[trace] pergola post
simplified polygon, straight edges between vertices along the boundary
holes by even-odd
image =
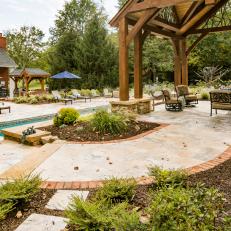
[[[182,39],[175,39],[173,40],[174,52],[174,81],[176,86],[183,84],[184,85],[188,85],[188,66],[187,51],[186,42],[186,38]]]
[[[128,23],[126,17],[124,17],[120,20],[119,27],[119,75],[120,95],[120,100],[123,101],[128,101],[129,99],[129,82],[128,63],[128,47],[126,39],[127,39],[128,31]]]
[[[39,79],[41,87],[41,91],[44,92],[45,92],[45,83],[44,79]]]
[[[134,39],[134,96],[136,99],[140,99],[143,98],[142,73],[142,43],[143,45],[142,36],[142,30],[140,30],[137,34]]]

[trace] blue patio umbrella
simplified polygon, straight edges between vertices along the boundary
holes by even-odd
[[[80,79],[82,78],[78,76],[67,71],[63,71],[65,72],[59,73],[51,77],[53,79]]]

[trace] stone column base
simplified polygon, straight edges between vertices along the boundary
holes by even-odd
[[[112,112],[125,111],[138,114],[146,114],[151,112],[152,110],[153,112],[153,108],[151,108],[151,104],[152,100],[150,99],[133,99],[135,100],[123,101],[114,101],[110,102],[111,106],[111,110]]]

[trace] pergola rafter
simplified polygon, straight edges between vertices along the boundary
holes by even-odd
[[[128,0],[124,6],[111,21],[110,25],[119,28],[120,46],[120,100],[125,101],[129,99],[128,88],[128,48],[130,43],[134,40],[134,58],[135,62],[134,71],[135,93],[135,98],[142,98],[142,45],[148,34],[161,36],[171,40],[174,48],[175,57],[174,58],[175,68],[174,73],[176,85],[183,84],[188,84],[188,57],[191,51],[196,47],[198,43],[210,33],[222,31],[227,31],[231,30],[231,0]],[[191,46],[187,49],[187,37],[192,34],[198,34],[199,36]]]

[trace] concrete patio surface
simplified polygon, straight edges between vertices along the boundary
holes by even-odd
[[[78,109],[78,110],[87,109],[93,108],[101,106],[105,106],[109,105],[110,98],[96,98],[91,101],[87,100],[86,104],[84,100],[80,100],[74,101],[72,105],[70,104],[65,105],[63,102],[57,103],[48,104],[36,105],[22,104],[18,104],[10,102],[4,102],[5,106],[11,106],[11,113],[8,113],[8,111],[2,111],[2,114],[0,114],[0,123],[10,121],[35,117],[53,114],[57,113],[61,108],[68,107],[72,107]]]
[[[35,173],[41,173],[43,180],[56,181],[77,181],[100,180],[114,176],[119,177],[139,177],[147,175],[147,167],[156,165],[171,169],[191,167],[215,158],[227,149],[231,143],[231,112],[219,111],[219,114],[212,117],[209,116],[210,102],[201,102],[194,108],[187,108],[182,112],[166,112],[163,105],[156,107],[156,111],[139,118],[143,120],[170,124],[168,126],[141,138],[131,141],[122,141],[118,143],[96,144],[71,144],[65,143],[35,170]]]

